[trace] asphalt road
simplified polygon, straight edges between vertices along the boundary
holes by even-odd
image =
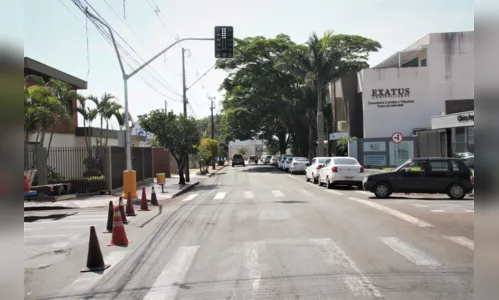
[[[78,273],[86,263],[88,233],[82,232],[72,235],[73,243],[55,234],[78,217],[92,223],[92,214],[102,214],[102,211],[80,211],[74,216],[51,221],[53,229],[38,234],[51,237],[45,245],[55,248],[65,242],[66,255],[51,259],[49,263],[36,265],[33,258],[28,259],[28,275],[25,281],[26,299],[279,299],[425,299],[473,299],[473,200],[451,201],[444,199],[417,199],[411,195],[403,199],[375,200],[370,194],[352,189],[331,190],[305,182],[303,175],[289,175],[268,166],[228,167],[205,181],[193,190],[165,205],[157,213],[142,212],[143,217],[151,213],[150,221],[126,225],[127,235],[133,242],[126,248],[106,246],[111,236],[100,233],[105,225],[99,218],[99,239],[105,259],[112,266],[102,274]],[[31,249],[36,249],[33,236],[35,228],[24,232]],[[29,228],[37,227],[37,221],[29,224]],[[48,228],[49,221],[45,220],[43,227]]]

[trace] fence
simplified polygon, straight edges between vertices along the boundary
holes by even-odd
[[[125,147],[53,147],[49,149],[41,147],[28,147],[25,151],[25,170],[37,169],[32,185],[40,185],[60,183],[70,183],[70,193],[99,193],[102,191],[122,188],[123,183],[123,170],[126,170]],[[165,160],[169,160],[169,154],[158,151],[157,160],[161,159],[161,163],[155,164],[154,148],[140,148],[132,147],[132,166],[136,173],[138,183],[152,179],[156,173],[166,173],[167,177],[171,175],[168,169],[170,162]]]

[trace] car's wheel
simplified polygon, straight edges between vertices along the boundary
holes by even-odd
[[[363,190],[363,184],[361,183],[359,183],[356,185],[359,190]]]
[[[374,193],[377,198],[387,198],[392,194],[390,186],[386,183],[382,182],[380,183],[379,183],[375,186]]]
[[[326,183],[325,185],[327,189],[331,189],[333,188],[333,184],[330,182],[328,176],[326,179]]]
[[[310,178],[306,175],[308,174],[306,172],[305,175],[306,182],[310,182]]]
[[[452,184],[448,187],[447,194],[452,200],[462,200],[465,196],[466,194],[462,186],[458,183],[453,183],[455,184]]]
[[[233,167],[236,165],[232,164],[232,168]]]

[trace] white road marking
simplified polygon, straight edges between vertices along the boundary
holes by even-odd
[[[344,196],[345,194],[335,190],[326,189],[326,193],[327,192],[338,195],[339,196]]]
[[[304,190],[300,190],[300,192],[306,196],[313,196],[314,194],[308,191],[303,189]]]
[[[69,246],[69,242],[57,242],[59,243],[55,243],[51,245],[51,247],[56,248],[65,248],[68,244]]]
[[[465,210],[465,212],[474,213],[474,209],[470,210]]]
[[[186,202],[190,201],[194,199],[198,196],[200,195],[198,194],[190,194],[190,195],[186,197],[186,198],[182,200],[182,202]]]
[[[245,191],[244,193],[244,197],[248,199],[251,199],[255,197],[254,193],[251,191]]]
[[[26,228],[25,226],[24,231],[38,231],[46,229],[44,228],[38,228],[40,227],[36,228]]]
[[[392,249],[403,256],[410,261],[416,265],[421,266],[430,266],[435,267],[440,265],[438,262],[431,258],[430,258],[422,251],[409,244],[402,241],[396,237],[385,237],[381,238],[384,243]]]
[[[108,213],[96,213],[94,214],[78,214],[69,216],[64,219],[77,219],[94,218],[107,218]]]
[[[441,210],[431,210],[431,212],[439,213],[443,213],[447,211]]]
[[[69,234],[52,234],[50,235],[42,235],[24,236],[24,239],[37,238],[48,238],[46,239],[53,238],[62,238],[72,236]]]
[[[217,193],[213,199],[216,200],[220,200],[224,199],[224,198],[226,194],[226,192],[220,192],[218,193]]]
[[[455,236],[443,236],[447,239],[456,243],[460,245],[468,248],[473,251],[474,251],[474,241],[469,239],[465,237]]]
[[[361,191],[358,190],[354,192],[360,193],[366,195],[372,196],[373,194],[367,191]]]
[[[330,264],[336,267],[340,266],[341,267],[351,269],[357,274],[349,274],[352,272],[344,273],[343,275],[345,282],[355,295],[359,296],[361,295],[370,296],[374,296],[376,299],[384,297],[369,277],[364,274],[350,257],[335,243],[330,239],[312,239],[311,243],[319,247],[327,256],[326,261]]]
[[[179,285],[183,282],[199,248],[199,246],[192,246],[188,247],[181,247],[163,270],[152,287],[143,299],[146,300],[174,300],[179,289]]]
[[[422,227],[433,227],[433,225],[414,217],[396,210],[376,203],[368,200],[359,199],[357,198],[349,197],[348,199],[355,201],[359,203],[364,204],[371,207],[387,213],[395,217],[415,225]]]
[[[88,291],[105,275],[110,273],[110,270],[117,266],[117,265],[126,255],[129,251],[114,251],[109,254],[104,258],[104,262],[111,266],[102,273],[93,272],[83,273],[73,283],[62,290],[55,298],[69,298],[68,296],[72,295],[83,294]]]
[[[414,204],[414,203],[410,205],[420,208],[428,207],[428,205],[424,204]]]
[[[47,221],[37,221],[29,223],[30,224],[55,224],[68,223],[87,222],[104,222],[108,219],[106,218],[103,218],[99,219],[63,219]]]
[[[257,298],[260,286],[261,280],[261,275],[259,259],[259,246],[265,243],[263,240],[258,242],[250,243],[245,243],[245,268],[247,269],[249,278],[252,282],[252,295],[251,300]]]
[[[272,192],[271,190],[272,194],[276,197],[284,197],[285,195],[279,190],[272,190]]]

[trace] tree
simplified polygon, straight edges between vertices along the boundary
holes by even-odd
[[[239,147],[237,150],[239,154],[243,155],[243,157],[246,153],[248,149],[245,147]]]
[[[272,139],[270,140],[266,140],[266,147],[267,151],[270,155],[274,155],[278,153],[276,152],[279,152],[279,141],[276,139]]]
[[[161,145],[157,139],[155,138],[153,138],[149,140],[149,143],[151,147],[153,147],[157,148],[161,147]]]
[[[196,157],[200,165],[200,169],[201,173],[207,173],[211,162],[218,154],[218,144],[215,139],[207,138],[203,138],[200,143],[196,148],[197,150]]]
[[[189,154],[196,154],[196,147],[199,143],[201,138],[201,133],[195,119],[178,114],[176,114],[171,111],[167,114],[162,110],[152,110],[149,114],[137,116],[143,128],[154,135],[160,144],[169,151],[177,163],[179,174],[179,184],[184,185],[185,181],[184,171]]]
[[[288,111],[289,104],[295,99],[298,86],[295,79],[290,72],[280,70],[275,67],[286,52],[295,45],[287,35],[279,34],[276,38],[268,39],[259,36],[236,40],[235,54],[233,59],[217,61],[217,68],[227,71],[228,75],[221,86],[225,93],[222,103],[222,124],[223,134],[230,140],[238,139],[243,140],[255,138],[263,138],[268,139],[275,136],[280,140],[281,152],[285,150],[290,139],[288,129],[291,122]]]
[[[331,31],[326,31],[321,39],[315,32],[311,34],[305,46],[292,48],[288,51],[287,68],[297,74],[304,75],[309,85],[314,89],[317,94],[316,110],[317,116],[317,130],[318,156],[324,156],[324,119],[323,110],[324,102],[322,89],[328,82],[349,72],[356,71],[369,67],[367,61],[369,53],[378,51],[381,47],[379,43],[371,39],[356,35],[335,34]]]

